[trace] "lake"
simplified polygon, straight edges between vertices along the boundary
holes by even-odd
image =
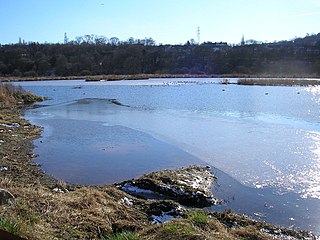
[[[218,176],[218,183],[213,188],[214,194],[225,200],[225,205],[212,208],[218,210],[230,208],[236,212],[246,214],[256,219],[300,228],[320,233],[320,87],[303,87],[247,86],[218,84],[222,79],[151,79],[143,80],[108,82],[59,81],[24,82],[16,83],[35,93],[50,98],[37,108],[26,111],[25,116],[33,123],[44,127],[42,138],[36,141],[35,153],[40,155],[36,160],[47,173],[71,183],[92,184],[111,183],[140,176],[145,173],[166,168],[173,168],[195,164],[214,166],[213,172]],[[231,83],[237,81],[230,78]]]

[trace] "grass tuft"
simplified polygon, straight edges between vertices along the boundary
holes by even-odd
[[[270,236],[266,236],[264,235],[259,231],[255,228],[251,226],[248,227],[232,229],[231,232],[235,237],[236,238],[240,239],[257,240],[266,240],[270,239]]]
[[[208,223],[210,219],[207,214],[208,213],[206,213],[202,211],[193,211],[187,214],[187,219],[188,219],[194,223],[197,224],[204,224]]]
[[[178,234],[189,235],[194,233],[195,231],[195,229],[190,225],[178,222],[169,222],[164,226],[163,231],[168,234]]]
[[[18,235],[20,231],[20,227],[15,223],[11,221],[1,218],[0,219],[0,229],[8,232],[14,235]]]

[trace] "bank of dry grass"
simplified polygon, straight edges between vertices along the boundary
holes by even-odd
[[[318,79],[311,79],[293,78],[240,78],[237,83],[240,85],[249,85],[268,86],[307,86],[312,85],[310,86],[320,85],[320,80]]]
[[[35,184],[31,186],[16,186],[11,178],[11,183],[4,185],[1,182],[1,187],[6,187],[16,198],[16,203],[2,208],[0,218],[5,219],[13,224],[17,226],[19,235],[28,239],[50,239],[54,237],[61,239],[98,239],[103,236],[110,236],[116,231],[126,231],[124,230],[136,231],[140,230],[147,226],[148,219],[146,214],[132,207],[120,203],[125,194],[110,185],[103,188],[87,187],[81,187],[65,193],[55,192],[49,186],[45,186],[41,184]]]
[[[220,75],[210,74],[212,75],[204,74],[200,74],[202,75],[196,74],[133,74],[119,75],[112,74],[108,75],[103,75],[81,76],[53,76],[31,77],[0,77],[0,82],[8,82],[31,81],[38,81],[61,80],[75,80],[98,81],[102,81],[100,80],[108,81],[131,80],[140,80],[154,78],[220,78],[225,77],[223,78],[246,77],[251,77],[248,75],[242,75],[236,74],[238,75],[230,74]]]
[[[29,92],[26,92],[23,88],[19,86],[15,86],[11,84],[0,84],[0,108],[3,108],[13,106],[19,104],[28,104],[33,103],[38,101],[42,101],[45,99],[42,97],[36,96],[36,95]]]

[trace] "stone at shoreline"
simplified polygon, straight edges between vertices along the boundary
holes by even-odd
[[[158,172],[154,172],[143,176],[140,178],[127,181],[117,184],[118,188],[128,193],[139,197],[161,199],[170,199],[186,206],[195,207],[206,207],[218,204],[219,200],[215,199],[210,190],[215,177],[206,167],[190,166],[192,167],[183,168],[175,170],[163,170]]]
[[[14,203],[15,199],[13,195],[8,191],[4,189],[0,189],[0,206],[2,205]]]
[[[0,239],[3,240],[27,240],[24,238],[22,238],[16,235],[14,235],[6,231],[0,229]]]

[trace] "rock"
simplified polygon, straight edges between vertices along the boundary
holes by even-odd
[[[14,235],[6,231],[0,229],[0,239],[3,240],[27,240],[24,238],[22,238],[16,235]]]
[[[2,205],[14,203],[15,199],[13,195],[8,191],[4,189],[0,189],[0,205]]]

